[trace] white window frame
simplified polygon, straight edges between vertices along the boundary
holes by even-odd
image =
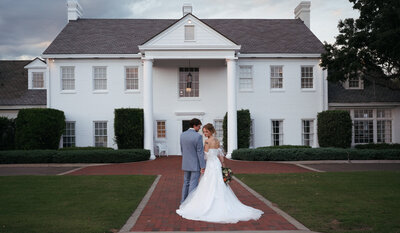
[[[76,145],[76,122],[74,121],[66,121],[66,129],[63,135],[62,140],[63,141],[62,146],[63,148],[68,147],[75,147]],[[73,142],[70,143],[73,145],[69,146],[65,146],[66,142],[65,138],[69,137],[67,138],[73,138]],[[68,124],[73,124],[73,134],[70,134],[66,135],[67,132],[70,132],[66,130],[70,130],[68,128]]]
[[[301,119],[301,123],[302,141],[302,145],[303,145],[314,147],[315,143],[314,137],[315,133],[315,119]],[[306,121],[310,121],[309,132],[305,132],[305,128],[304,123]],[[308,145],[304,142],[306,141],[305,136],[308,135],[309,135],[309,139],[306,140],[310,142],[309,145]]]
[[[75,66],[61,66],[60,69],[60,88],[62,92],[66,93],[71,92],[69,93],[74,93],[76,90],[76,85],[75,70]],[[65,89],[63,80],[72,80],[73,88],[71,89]],[[64,74],[63,70],[65,69],[72,69],[72,70],[71,74],[72,78],[64,78],[63,74]]]
[[[96,136],[97,137],[104,137],[106,138],[105,142],[105,146],[103,147],[107,147],[108,145],[108,121],[104,121],[98,120],[100,121],[93,121],[93,138],[94,142],[93,144],[96,148],[97,146]],[[106,125],[106,129],[105,127],[106,133],[106,135],[105,136],[100,134],[98,136],[96,133],[96,123],[105,123]]]
[[[105,66],[93,66],[92,69],[92,85],[93,89],[92,89],[94,93],[104,93],[108,91],[108,82],[107,67]],[[96,69],[105,69],[105,78],[96,78]],[[105,80],[105,89],[96,89],[96,81],[102,81],[100,80]]]
[[[270,73],[270,89],[273,90],[284,90],[284,80],[283,69],[283,65],[270,65],[270,70],[269,75]],[[280,80],[281,82],[282,87],[273,87],[273,81],[276,81],[274,80],[278,80],[278,84]],[[273,74],[276,74],[276,72],[272,72],[277,68],[280,68],[281,70],[281,72],[278,71],[278,77],[273,76]],[[280,74],[283,76],[279,77],[279,75]]]
[[[302,65],[300,69],[300,78],[301,76],[300,84],[301,90],[315,90],[315,86],[314,82],[315,78],[314,77],[315,73],[314,70],[314,66],[312,65]],[[312,72],[312,77],[303,77],[303,68],[311,68]],[[306,78],[307,80],[311,79],[312,87],[303,87],[303,80],[305,80]]]
[[[140,86],[139,71],[139,67],[137,66],[125,66],[124,69],[124,86],[125,92],[139,92],[140,90]],[[130,89],[126,88],[129,86],[127,84],[128,80],[133,80],[133,81],[137,80],[137,88],[135,89]],[[127,71],[129,70],[127,69],[136,69],[137,77],[131,78],[128,79],[127,75],[128,75]]]
[[[282,119],[271,119],[271,146],[275,146],[274,134],[275,135],[279,135],[279,145],[284,145],[284,137],[283,124],[284,120]],[[274,126],[273,122],[276,121],[280,122],[279,123],[279,133],[274,133]]]
[[[377,114],[376,115],[376,129],[377,127],[376,134],[376,143],[393,143],[393,121],[392,117],[393,113],[392,114],[392,109],[386,108],[379,108],[377,109],[376,110]],[[384,122],[385,124],[385,128],[389,133],[385,131],[383,132],[383,138],[382,135],[382,128],[379,128],[379,124],[380,122]],[[379,111],[383,111],[384,115],[379,114]],[[385,140],[382,141],[378,141],[382,138]],[[386,129],[387,126],[389,128],[387,129]],[[390,123],[388,124],[385,123]]]
[[[252,92],[254,89],[254,73],[253,66],[251,65],[239,65],[239,90],[242,92]],[[241,72],[248,68],[250,70],[249,75],[250,73],[250,77],[243,77],[244,73]],[[249,81],[247,82],[249,83],[243,83],[241,82],[245,80]],[[251,86],[249,87],[243,87],[245,84]]]
[[[166,122],[168,121],[164,120],[157,120],[156,123],[156,138],[160,140],[166,140],[167,138],[167,126]],[[163,130],[161,129],[159,129],[159,123],[164,123],[164,137],[159,137],[159,130]]]
[[[191,42],[195,41],[196,36],[196,32],[195,25],[191,24],[186,24],[188,25],[184,25],[184,41],[187,42]],[[193,32],[193,39],[187,37],[189,34],[188,35],[189,31],[188,32],[189,28],[192,28]]]
[[[216,134],[215,136],[220,142],[221,147],[223,144],[223,119],[214,119],[214,127],[216,131]],[[219,126],[220,124],[220,128],[219,130]]]
[[[46,86],[45,79],[45,72],[41,71],[33,71],[32,74],[31,85],[31,89],[45,89],[45,84]],[[42,76],[42,86],[40,87],[35,87],[35,74],[41,74]]]

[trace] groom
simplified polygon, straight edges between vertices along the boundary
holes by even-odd
[[[205,164],[203,144],[202,136],[198,132],[200,129],[202,124],[199,119],[194,118],[189,122],[190,128],[181,134],[180,141],[182,156],[182,169],[184,172],[184,182],[182,190],[182,196],[181,203],[185,200],[188,195],[193,189],[197,187],[199,181],[200,173],[204,173],[205,169]]]

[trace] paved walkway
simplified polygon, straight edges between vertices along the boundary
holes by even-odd
[[[252,194],[236,181],[232,181],[231,186],[237,196],[244,204],[249,205],[264,211],[264,215],[257,221],[251,221],[241,222],[234,224],[219,224],[196,221],[186,220],[177,215],[175,211],[179,205],[183,180],[183,173],[180,168],[181,164],[181,157],[171,156],[167,158],[163,157],[152,161],[87,167],[76,171],[69,175],[111,175],[134,174],[148,174],[155,175],[161,174],[161,177],[148,202],[130,231],[132,232],[155,231],[268,231],[297,230],[298,228],[276,212],[259,199]],[[303,172],[310,172],[309,170],[290,164],[285,164],[269,162],[254,162],[232,161],[230,160],[225,163],[236,173],[280,173]]]

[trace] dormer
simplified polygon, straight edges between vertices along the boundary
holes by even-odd
[[[34,60],[23,68],[28,69],[28,89],[46,89],[46,70],[47,66],[46,62],[41,59],[37,57]]]
[[[352,90],[363,90],[364,88],[364,83],[361,77],[360,76],[356,76],[358,77],[349,78],[345,81],[342,84],[345,89]]]

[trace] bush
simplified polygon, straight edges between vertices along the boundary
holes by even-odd
[[[128,109],[122,108],[120,109],[115,109],[114,112],[115,117],[114,122],[114,126],[116,142],[119,149],[144,149],[144,116],[143,109]]]
[[[301,145],[281,145],[279,146],[271,146],[259,147],[256,149],[281,149],[296,148],[312,148],[311,146]]]
[[[4,117],[0,117],[0,150],[10,150],[15,148],[15,120]]]
[[[232,158],[237,160],[258,161],[289,161],[312,160],[360,160],[383,159],[400,159],[400,150],[387,149],[383,150],[371,150],[373,149],[365,150],[352,149],[336,148],[295,148],[291,149],[244,149],[234,150],[232,154]]]
[[[114,150],[108,150],[100,149],[98,150],[24,150],[4,151],[0,151],[0,164],[36,163],[115,163],[132,162],[149,160],[150,156],[150,150],[138,149]]]
[[[250,142],[250,135],[251,119],[250,112],[251,111],[242,109],[237,111],[237,134],[238,148],[249,148]],[[227,114],[226,112],[223,122],[223,140],[224,150],[227,151],[227,130],[228,132],[227,125]]]
[[[400,149],[400,144],[393,144],[381,143],[373,144],[375,143],[372,143],[368,144],[360,144],[355,146],[356,149]]]
[[[33,109],[23,109],[19,111],[18,116],[16,120],[16,149],[25,149],[29,150],[34,149],[55,149],[59,148],[60,138],[62,134],[65,129],[65,119],[64,112],[59,110],[53,109],[31,108]]]
[[[320,147],[331,147],[348,148],[351,146],[352,134],[352,123],[350,115],[347,111],[337,110],[329,110],[318,113],[318,139]]]
[[[113,148],[105,147],[92,147],[88,146],[90,147],[68,147],[60,148],[57,150],[114,150]]]

